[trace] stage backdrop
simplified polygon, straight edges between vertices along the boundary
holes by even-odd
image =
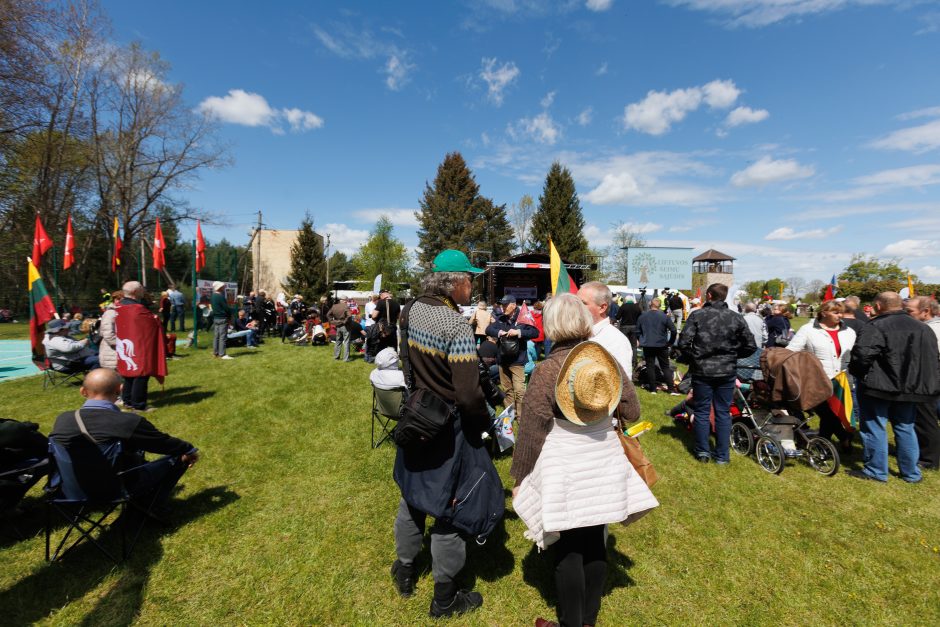
[[[627,250],[627,260],[629,272],[628,283],[631,287],[646,287],[658,289],[668,288],[673,289],[690,290],[692,286],[692,248],[638,247],[632,247]]]

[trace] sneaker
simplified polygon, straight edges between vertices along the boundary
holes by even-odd
[[[231,360],[234,358],[229,355],[226,354],[226,355],[221,356],[221,359],[226,360]]]
[[[413,566],[406,566],[396,559],[391,568],[391,574],[395,581],[396,587],[400,595],[404,598],[409,598],[413,596],[415,591],[414,570]]]
[[[696,458],[698,462],[703,463],[708,463],[711,461],[711,457],[707,455],[698,455]]]
[[[730,464],[730,460],[716,460],[715,463],[720,466],[726,466]]]
[[[432,618],[439,618],[455,616],[478,608],[483,605],[483,599],[480,593],[473,591],[466,591],[460,590],[455,596],[448,605],[442,605],[438,603],[436,599],[432,599],[429,614]]]

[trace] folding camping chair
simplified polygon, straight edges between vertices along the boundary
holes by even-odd
[[[179,460],[169,456],[122,471],[115,469],[123,453],[122,442],[116,441],[96,444],[86,440],[79,440],[67,447],[49,439],[49,478],[46,488],[46,505],[45,548],[47,561],[56,561],[84,541],[88,541],[115,563],[119,563],[129,556],[140,534],[157,498],[156,492],[147,504],[132,499],[124,483],[128,477],[144,468],[157,464],[174,464]],[[120,559],[106,547],[100,534],[96,538],[94,533],[109,530],[113,524],[102,524],[115,510],[119,510],[118,526],[121,546]],[[51,552],[53,511],[67,523],[68,527],[55,549]],[[135,529],[131,529],[131,513],[134,509],[141,513]],[[133,537],[128,545],[128,531],[133,531]],[[73,537],[73,531],[77,537],[66,547],[67,542]]]
[[[0,469],[0,520],[9,525],[17,539],[23,539],[23,535],[10,518],[10,515],[25,495],[48,471],[48,459],[26,459],[18,462],[11,466]]]
[[[391,436],[391,423],[398,420],[401,405],[405,388],[398,388],[390,390],[380,389],[373,385],[372,424],[372,449],[377,448]],[[380,437],[376,441],[377,423],[379,426],[378,433]]]
[[[33,359],[33,363],[43,374],[43,389],[45,390],[50,385],[53,387],[72,381],[79,382],[90,369],[80,362],[76,362],[61,358],[57,358],[46,356],[44,358],[38,359]]]

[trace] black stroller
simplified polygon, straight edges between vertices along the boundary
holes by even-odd
[[[735,390],[735,404],[739,410],[739,416],[733,419],[730,436],[730,448],[740,455],[755,454],[758,464],[766,471],[773,474],[781,473],[788,458],[803,458],[815,470],[825,476],[834,476],[840,468],[840,455],[834,444],[808,427],[809,415],[808,410],[826,401],[825,390],[830,383],[817,359],[809,353],[794,353],[782,347],[764,350],[760,360],[763,379],[745,384]]]

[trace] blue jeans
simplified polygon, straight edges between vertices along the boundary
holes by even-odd
[[[696,457],[714,457],[717,462],[730,462],[729,449],[731,422],[730,408],[735,386],[735,378],[714,379],[692,376],[692,405],[694,417],[695,446],[694,450]],[[711,429],[709,417],[712,407],[714,407],[715,419],[715,452],[712,456],[709,439]]]
[[[900,476],[906,481],[915,482],[921,479],[921,472],[917,464],[919,453],[919,447],[914,428],[916,405],[910,402],[893,401],[870,397],[862,391],[858,394],[860,409],[860,431],[864,449],[864,473],[880,481],[888,481],[888,444],[886,427],[889,420],[894,432]]]

